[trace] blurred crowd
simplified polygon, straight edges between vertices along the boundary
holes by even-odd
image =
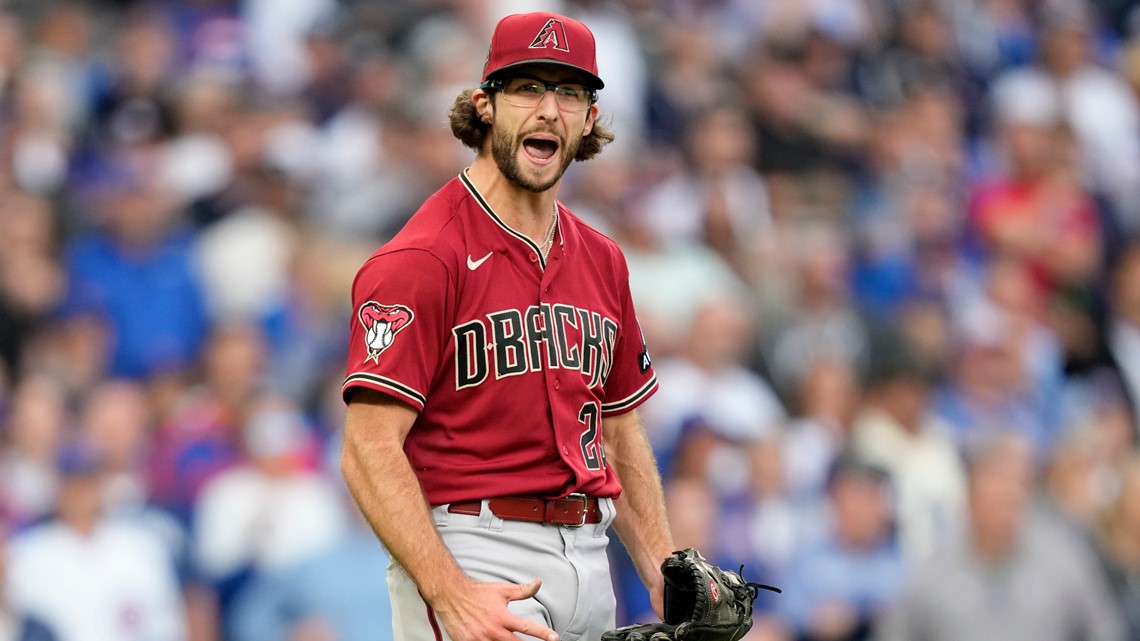
[[[0,0],[0,641],[352,641],[390,638],[384,552],[351,505],[337,468],[351,279],[360,263],[472,157],[451,135],[444,115],[459,91],[477,84],[491,28],[506,13],[545,7],[581,19],[597,36],[603,114],[619,138],[596,159],[570,167],[559,196],[572,210],[621,243],[661,390],[642,410],[660,464],[676,542],[785,593],[761,596],[753,641],[1140,640],[1140,53],[1140,11],[1131,0],[276,0]],[[614,545],[620,623],[648,621],[652,611],[632,565]]]

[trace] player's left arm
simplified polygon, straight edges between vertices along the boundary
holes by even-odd
[[[603,420],[603,435],[606,459],[621,483],[623,490],[617,504],[617,514],[613,526],[629,553],[642,580],[648,588],[654,610],[659,617],[663,615],[663,579],[660,569],[662,563],[675,549],[667,520],[661,479],[650,443],[636,410],[620,414],[607,416]]]

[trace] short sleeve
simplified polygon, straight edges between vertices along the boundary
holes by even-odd
[[[362,387],[385,393],[422,411],[426,402],[427,394],[439,366],[447,334],[445,328],[453,306],[451,281],[448,271],[440,260],[425,250],[408,249],[373,256],[359,271],[354,281],[352,294],[353,306],[346,373],[342,394],[346,402],[351,388]]]
[[[628,271],[622,259],[619,279],[622,312],[621,325],[609,373],[604,384],[604,401],[602,407],[603,415],[617,415],[633,410],[656,392],[658,384],[643,333],[638,322],[628,282]]]

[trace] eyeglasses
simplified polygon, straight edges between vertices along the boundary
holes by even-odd
[[[483,89],[494,89],[500,91],[507,102],[516,106],[527,108],[537,107],[548,91],[552,91],[559,107],[564,110],[580,112],[586,110],[597,98],[596,92],[580,84],[547,82],[530,78],[513,78],[505,80],[501,79],[489,80],[479,86]]]

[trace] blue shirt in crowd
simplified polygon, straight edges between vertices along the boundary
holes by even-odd
[[[70,288],[62,310],[65,316],[91,314],[107,324],[110,335],[110,376],[141,378],[166,369],[179,369],[195,362],[208,329],[208,322],[204,299],[193,261],[193,237],[188,233],[172,233],[146,249],[128,249],[106,234],[96,233],[76,240],[68,249],[67,268]]]
[[[904,564],[897,546],[892,542],[887,542],[873,549],[855,551],[844,548],[828,538],[808,545],[794,560],[782,586],[783,592],[776,601],[780,610],[798,633],[804,632],[814,610],[821,605],[830,602],[842,602],[853,608],[862,621],[870,619],[900,594],[904,578]]]

